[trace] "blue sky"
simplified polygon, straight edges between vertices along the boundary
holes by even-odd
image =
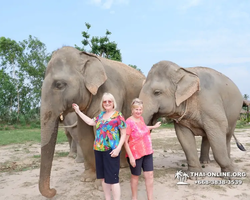
[[[182,67],[188,67],[201,66],[213,68],[226,75],[234,81],[239,88],[242,94],[250,94],[250,0],[145,0],[53,0],[1,0],[0,7],[0,35],[17,41],[21,41],[28,38],[29,35],[36,37],[46,45],[49,53],[65,45],[73,46],[76,44],[80,47],[82,38],[81,32],[86,30],[85,26],[85,22],[90,23],[92,27],[89,32],[92,36],[103,36],[107,29],[112,32],[110,40],[116,42],[122,54],[123,63],[137,65],[146,76],[152,65],[161,60],[169,60],[176,63]]]

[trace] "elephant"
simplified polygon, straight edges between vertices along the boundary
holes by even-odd
[[[139,97],[143,102],[144,106],[143,116],[146,124],[154,123],[159,117],[166,117],[173,120],[177,137],[185,154],[188,166],[187,172],[201,172],[202,168],[199,162],[209,162],[209,149],[211,147],[215,161],[219,164],[222,172],[233,172],[235,167],[230,158],[230,142],[231,138],[234,134],[236,123],[242,107],[242,96],[237,86],[227,77],[221,73],[213,69],[205,67],[197,67],[183,68],[172,62],[163,60],[153,65],[149,72],[145,82],[141,90]],[[202,136],[201,151],[199,160],[196,147],[195,136]],[[235,137],[238,146],[240,145]],[[244,150],[243,145],[241,150]]]
[[[73,47],[65,46],[53,52],[53,53],[46,69],[45,76],[42,86],[40,114],[41,122],[41,158],[39,182],[39,190],[42,195],[48,198],[51,198],[56,195],[56,190],[50,187],[50,176],[58,129],[59,116],[61,115],[65,117],[69,112],[73,112],[72,103],[78,104],[81,111],[91,118],[96,117],[100,112],[100,106],[102,95],[106,92],[113,94],[117,103],[117,110],[122,112],[125,118],[130,117],[130,104],[134,98],[138,97],[145,77],[141,72],[120,62],[107,59],[93,54],[80,51]],[[82,151],[84,162],[84,171],[82,177],[82,181],[92,181],[96,180],[95,167],[95,163],[93,147],[95,133],[92,126],[87,125],[77,114],[77,134]],[[121,165],[128,165],[125,156],[125,151],[121,151]]]
[[[64,126],[59,126],[62,127],[65,129],[65,134],[67,137],[69,144],[70,148],[69,157],[74,157],[76,163],[83,163],[84,161],[84,160],[81,147],[80,146],[77,134],[77,117],[76,113],[73,112],[66,114],[65,118],[61,119],[62,122]]]

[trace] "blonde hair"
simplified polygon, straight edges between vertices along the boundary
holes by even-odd
[[[135,108],[139,107],[138,106],[143,108],[143,101],[138,98],[136,98],[132,100],[131,107],[131,111]]]
[[[106,97],[110,98],[111,101],[113,101],[113,106],[115,107],[113,107],[116,111],[117,105],[116,101],[114,97],[111,93],[104,93],[101,100],[100,105],[100,109],[101,111],[105,111],[105,109],[103,107],[103,103],[104,97]]]

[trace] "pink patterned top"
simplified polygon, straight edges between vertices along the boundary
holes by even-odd
[[[126,121],[127,126],[126,133],[128,135],[130,135],[128,143],[132,154],[134,157],[134,159],[138,159],[146,155],[149,155],[153,153],[152,144],[150,133],[150,131],[147,127],[143,119],[143,117],[140,117],[140,122],[136,122],[129,118]],[[128,157],[127,153],[126,156],[127,157]]]

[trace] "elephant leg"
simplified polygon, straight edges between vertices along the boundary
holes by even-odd
[[[74,153],[74,148],[72,144],[74,141],[72,137],[67,129],[65,129],[65,134],[67,137],[69,143],[70,151],[68,155],[68,157],[72,157],[75,158],[76,154],[76,150]]]
[[[72,138],[69,132],[65,129],[65,134],[67,138],[69,145],[70,149],[71,148]]]
[[[191,172],[201,172],[202,170],[198,157],[198,155],[196,145],[195,137],[191,130],[179,124],[175,123],[174,123],[177,136],[178,139],[181,145],[186,156],[187,161],[188,165],[188,171]]]
[[[70,152],[68,156],[74,158],[76,157],[77,151],[76,146],[76,142],[72,139],[71,141]]]
[[[85,123],[82,120],[78,115],[77,118],[78,116],[77,134],[80,146],[81,147],[84,160],[84,165],[85,169],[82,175],[81,181],[93,181],[96,179],[95,166],[95,157],[93,148],[94,138],[93,127],[89,126]]]
[[[72,146],[71,148],[72,150],[75,154],[75,162],[78,163],[83,163],[84,161],[83,155],[81,147],[79,143],[79,140],[77,134],[77,128],[72,128],[70,132],[71,132],[72,142]]]
[[[200,157],[199,161],[200,159],[200,163],[204,163],[205,164],[210,163],[209,153],[210,147],[210,145],[207,137],[205,136],[203,136],[202,139],[201,148]]]
[[[212,149],[214,158],[221,168],[221,171],[224,172],[233,172],[234,170],[234,168],[231,160],[228,153],[228,146],[230,146],[229,142],[229,138],[227,138],[226,133],[220,130],[220,128],[216,128],[216,126],[212,126],[214,127],[212,131],[207,131],[207,136]]]
[[[84,161],[84,159],[81,147],[80,146],[77,142],[76,144],[77,150],[77,156],[75,160],[76,163],[83,163]]]
[[[71,150],[75,155],[77,152],[77,144],[75,140],[73,139],[72,138],[71,146]]]

